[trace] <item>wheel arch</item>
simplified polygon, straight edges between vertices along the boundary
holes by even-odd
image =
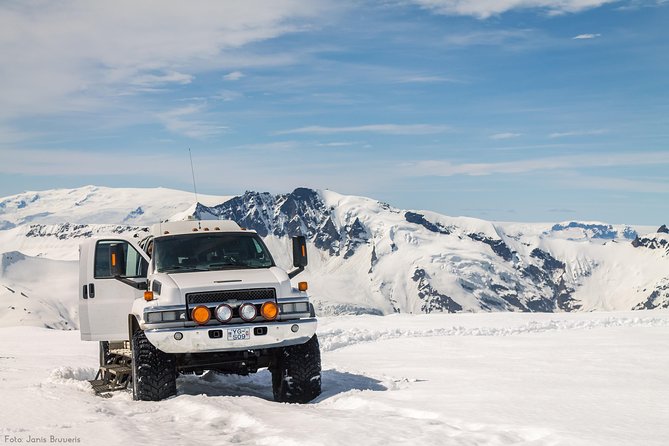
[[[137,331],[141,330],[140,329],[139,323],[137,319],[134,314],[129,314],[128,317],[128,338],[131,342],[132,340],[133,334]]]

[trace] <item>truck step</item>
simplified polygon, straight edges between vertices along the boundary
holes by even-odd
[[[132,358],[132,353],[131,349],[127,348],[111,348],[109,351],[110,354],[124,357],[128,358]]]
[[[128,365],[118,364],[108,364],[110,365],[100,366],[100,370],[103,372],[108,372],[112,374],[117,375],[127,374],[131,373],[131,369]]]
[[[90,380],[89,382],[93,389],[96,394],[103,397],[109,397],[112,396],[106,392],[111,392],[126,389],[128,384],[127,382],[124,384],[119,384],[112,381],[98,380]]]

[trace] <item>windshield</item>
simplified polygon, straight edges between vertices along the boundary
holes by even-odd
[[[175,272],[204,271],[227,269],[267,268],[274,266],[273,260],[262,241],[256,234],[248,233],[215,233],[211,234],[194,234],[159,237],[154,240],[153,255],[157,271],[170,273]]]

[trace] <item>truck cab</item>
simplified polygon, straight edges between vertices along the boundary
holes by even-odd
[[[293,271],[287,272],[277,266],[263,241],[255,231],[245,230],[232,221],[201,221],[190,220],[155,224],[144,239],[117,237],[89,240],[80,246],[79,314],[82,340],[101,342],[101,370],[113,355],[125,353],[131,373],[134,399],[159,400],[176,394],[176,377],[181,373],[200,373],[206,369],[226,373],[248,374],[265,367],[270,368],[275,400],[287,402],[308,402],[320,394],[320,354],[316,332],[317,323],[313,307],[309,300],[306,281],[294,287],[290,281],[308,264],[304,237],[293,238]]]

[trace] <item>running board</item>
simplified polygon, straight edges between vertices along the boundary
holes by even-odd
[[[132,370],[129,364],[125,363],[127,357],[119,356],[113,359],[121,362],[101,366],[96,375],[95,379],[89,381],[96,395],[106,398],[111,397],[111,392],[127,389],[131,379]]]

